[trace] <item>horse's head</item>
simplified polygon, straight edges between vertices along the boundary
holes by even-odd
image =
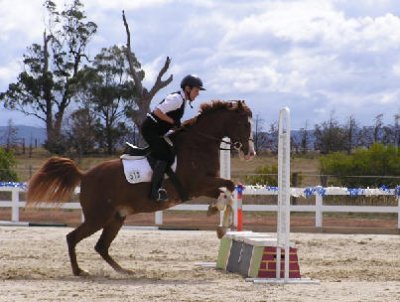
[[[231,104],[232,109],[230,110],[232,113],[231,117],[227,120],[226,125],[227,135],[231,140],[232,147],[238,151],[241,159],[250,160],[256,155],[254,147],[252,123],[252,113],[249,107],[245,103],[244,101],[233,101]]]
[[[222,138],[228,136],[231,140],[231,149],[235,149],[238,150],[240,158],[248,160],[252,159],[255,155],[252,128],[252,113],[250,109],[245,103],[244,101],[225,101],[216,100],[201,104],[199,115],[185,122],[183,129],[179,130],[191,129],[198,138],[216,142],[220,142]]]

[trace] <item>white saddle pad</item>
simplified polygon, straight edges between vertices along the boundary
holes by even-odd
[[[124,171],[126,179],[129,183],[135,184],[143,182],[150,182],[152,177],[153,172],[147,160],[144,156],[131,156],[124,154],[120,156],[122,160]],[[176,156],[175,160],[172,166],[173,171],[176,171],[176,167],[177,163]]]

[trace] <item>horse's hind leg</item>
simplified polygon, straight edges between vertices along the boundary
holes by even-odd
[[[88,274],[78,266],[75,249],[76,245],[83,239],[93,234],[101,228],[101,225],[91,223],[85,220],[80,226],[68,234],[67,235],[67,239],[69,255],[72,269],[74,275],[78,276],[79,275]]]
[[[110,266],[116,271],[120,273],[130,274],[134,273],[131,270],[125,269],[120,266],[109,254],[109,248],[111,243],[115,238],[122,226],[125,220],[125,217],[121,217],[117,212],[112,220],[111,219],[103,229],[103,231],[95,247],[95,249]]]

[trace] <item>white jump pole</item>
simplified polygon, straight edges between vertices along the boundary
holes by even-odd
[[[231,157],[230,144],[230,140],[228,137],[224,137],[220,145],[220,177],[226,179],[231,179]],[[222,226],[224,213],[223,211],[220,211],[220,226]]]
[[[319,281],[306,278],[289,278],[290,264],[290,199],[291,195],[290,180],[290,140],[291,136],[290,111],[288,107],[285,107],[280,110],[279,117],[279,131],[278,154],[278,201],[277,224],[277,235],[276,258],[276,277],[269,279],[258,278],[251,280],[255,283],[290,284],[302,283],[305,284],[319,284]],[[282,248],[285,252],[284,263],[284,277],[281,279],[281,262]]]
[[[278,154],[278,202],[277,225],[277,236],[276,267],[276,278],[281,280],[281,249],[283,248],[285,252],[284,255],[284,283],[288,282],[289,278],[290,240],[289,236],[290,232],[290,135],[291,131],[290,122],[290,111],[288,107],[285,107],[280,110],[279,117],[279,131]]]

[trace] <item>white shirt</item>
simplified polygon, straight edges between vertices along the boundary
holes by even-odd
[[[180,91],[180,93],[176,93],[170,94],[165,98],[165,100],[156,107],[158,109],[165,114],[172,111],[179,109],[182,105],[182,103],[186,101],[185,96],[183,91]]]

